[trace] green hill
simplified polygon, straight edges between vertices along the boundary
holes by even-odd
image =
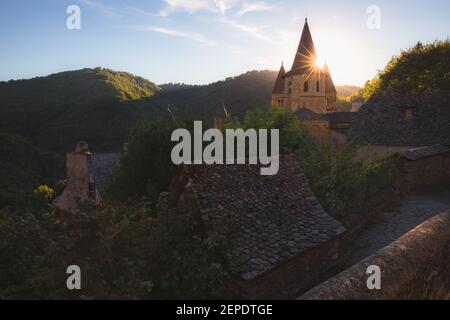
[[[99,147],[111,147],[107,142],[104,146],[101,141],[123,138],[127,133],[128,128],[132,120],[130,110],[121,110],[121,106],[127,102],[153,96],[159,89],[155,84],[127,73],[98,68],[65,72],[43,77],[26,80],[0,82],[0,132],[19,134],[28,139],[35,145],[43,149],[63,151],[79,139],[94,140],[99,143]]]
[[[177,117],[210,121],[216,112],[221,109],[223,103],[234,116],[243,116],[248,109],[266,108],[270,106],[271,94],[277,73],[273,71],[253,71],[210,84],[196,86],[180,84],[169,84],[158,86],[148,80],[123,72],[118,72],[106,69],[96,68],[58,73],[45,77],[39,77],[27,80],[0,82],[0,132],[21,135],[39,149],[55,151],[62,154],[71,149],[76,141],[83,140],[88,141],[95,151],[115,150],[126,140],[130,127],[141,117],[152,120],[159,115],[168,117],[168,106]],[[344,88],[339,90],[348,91],[352,88]]]

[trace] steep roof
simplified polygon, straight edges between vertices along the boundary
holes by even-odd
[[[306,18],[303,30],[299,45],[294,59],[293,65],[291,69],[290,74],[295,73],[303,73],[307,72],[309,68],[315,64],[315,60],[317,59],[317,55],[316,51],[308,23]]]
[[[232,271],[246,280],[252,279],[310,248],[315,247],[343,233],[345,229],[341,223],[326,213],[312,192],[308,182],[293,155],[280,156],[280,170],[276,176],[260,176],[260,165],[200,165],[183,167],[191,186],[195,186],[195,197],[202,220],[208,231],[226,224],[231,247],[230,258]]]
[[[434,156],[434,155],[450,153],[450,148],[442,145],[432,145],[434,146],[430,146],[413,149],[410,150],[402,153],[400,155],[405,158],[412,161],[418,160]]]
[[[284,68],[283,63],[278,74],[272,94],[282,94],[284,93],[285,83],[284,77],[286,73]]]
[[[95,184],[100,194],[104,193],[107,186],[110,178],[113,172],[120,164],[123,154],[121,153],[96,153],[92,155],[89,164],[89,172],[92,176],[94,178]]]
[[[325,65],[322,71],[325,77],[325,92],[330,93],[328,92],[332,92],[337,93],[334,83],[332,79],[331,74],[329,70],[328,65]]]
[[[363,105],[358,112],[354,123],[351,130],[352,135],[363,142],[376,145],[397,145],[428,146],[437,144],[450,145],[450,92],[443,92],[413,95],[409,94],[405,95],[390,91],[384,94],[373,97]],[[405,108],[413,108],[413,117],[410,119],[405,118],[404,114]]]

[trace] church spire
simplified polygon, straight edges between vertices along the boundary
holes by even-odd
[[[284,67],[283,63],[282,61],[281,67],[276,80],[274,88],[272,93],[275,94],[282,94],[284,93],[285,83],[284,77],[286,73]]]
[[[317,58],[317,55],[314,44],[309,27],[307,18],[305,18],[305,22],[302,34],[300,41],[291,71],[305,71],[314,65]]]

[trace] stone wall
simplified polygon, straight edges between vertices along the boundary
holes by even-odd
[[[302,125],[306,127],[313,138],[316,142],[328,144],[336,148],[340,148],[344,146],[347,141],[347,137],[343,133],[333,130],[330,125],[330,121],[325,119],[303,119],[299,121],[303,124]]]
[[[433,217],[377,253],[318,286],[299,298],[303,300],[335,300],[372,299],[376,300],[393,299],[450,299],[450,210]],[[369,276],[366,272],[370,265],[378,265],[381,270],[381,290],[369,290],[366,283]]]
[[[252,281],[245,281],[242,279],[233,278],[228,284],[227,296],[238,299],[269,299],[292,298],[293,295],[304,292],[318,283],[325,280],[327,274],[335,265],[339,258],[345,234],[319,246],[306,251],[296,257],[289,260],[272,270],[265,273]]]
[[[439,154],[416,160],[404,160],[402,164],[402,170],[401,175],[396,184],[397,187],[402,194],[408,194],[418,189],[442,185],[450,184],[450,153],[445,153],[443,154]]]
[[[336,111],[336,92],[332,91],[326,92],[326,77],[321,73],[313,73],[307,77],[303,74],[286,76],[285,81],[285,93],[287,98],[284,103],[285,107],[289,108],[292,112],[296,112],[302,108],[307,108],[314,112],[322,114],[334,111]],[[305,81],[308,81],[308,91],[304,92],[304,87]],[[317,82],[319,82],[319,91],[317,91]],[[289,87],[291,92],[289,95]]]
[[[402,146],[380,145],[364,145],[357,150],[356,157],[359,160],[366,161],[368,160],[383,159],[387,158],[395,154],[407,151],[411,149],[417,148],[417,146],[409,145],[411,146]]]

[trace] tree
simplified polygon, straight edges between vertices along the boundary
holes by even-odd
[[[450,90],[450,40],[436,41],[425,45],[419,42],[413,47],[407,50],[402,51],[398,56],[393,57],[384,69],[372,80],[367,82],[360,93],[366,100],[372,96],[383,92],[387,90],[393,90],[400,93],[413,93],[434,92],[442,90]]]

